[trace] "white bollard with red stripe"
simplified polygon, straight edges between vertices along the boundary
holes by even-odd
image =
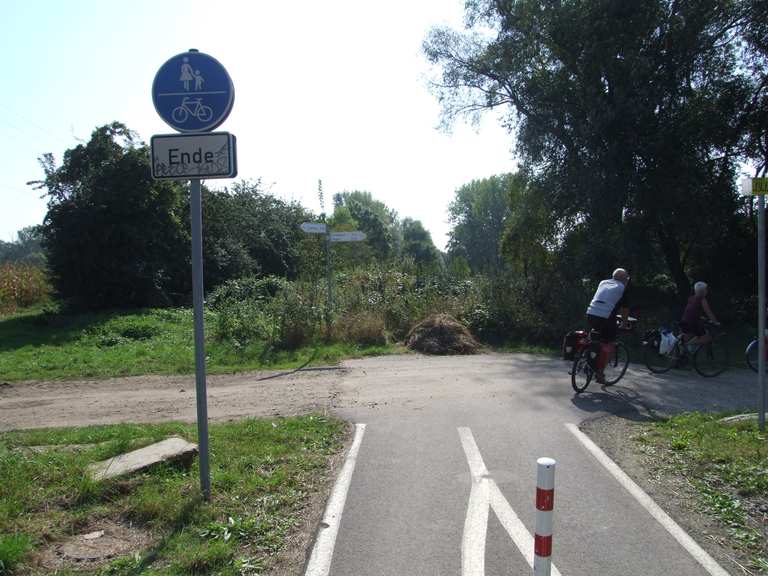
[[[537,460],[536,527],[534,543],[534,576],[550,576],[551,571],[552,537],[554,493],[554,478],[556,463],[555,459],[543,457]]]

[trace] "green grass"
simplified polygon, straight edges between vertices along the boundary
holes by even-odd
[[[129,375],[191,373],[194,369],[193,314],[189,309],[158,309],[136,312],[117,312],[75,315],[55,314],[37,310],[0,318],[0,379],[11,381],[31,379],[51,379],[125,376]],[[398,352],[395,346],[378,346],[360,347],[349,344],[329,344],[321,343],[296,350],[275,350],[260,342],[243,348],[207,335],[207,368],[210,373],[223,373],[266,368],[273,369],[294,368],[308,362],[315,365],[333,363],[345,358]],[[206,312],[206,328],[212,327],[215,319],[214,312]]]
[[[189,470],[179,465],[166,464],[127,478],[98,483],[85,479],[86,464],[177,434],[195,442],[196,430],[193,425],[170,423],[155,425],[122,425],[67,429],[54,429],[1,433],[0,439],[0,574],[46,574],[34,561],[34,554],[47,545],[97,526],[100,519],[131,523],[153,534],[151,547],[117,559],[107,566],[84,573],[102,576],[212,574],[216,575],[257,574],[284,545],[286,536],[296,527],[308,495],[318,489],[327,471],[329,457],[340,449],[344,437],[345,423],[334,419],[313,415],[299,418],[268,420],[252,420],[210,426],[212,498],[208,504],[199,498],[197,459]],[[49,449],[39,453],[27,448],[33,445],[91,444],[78,451]]]
[[[768,544],[762,518],[768,503],[768,437],[759,431],[755,421],[727,424],[720,423],[722,415],[691,413],[673,417],[665,421],[648,425],[639,440],[652,450],[656,461],[666,462],[664,472],[669,473],[682,473],[697,491],[701,507],[710,514],[716,516],[729,532],[732,544],[749,556],[753,569],[762,570],[768,569]]]
[[[512,342],[492,347],[493,351],[508,353],[524,353],[556,357],[561,356],[562,351],[559,347],[529,344],[522,342]]]

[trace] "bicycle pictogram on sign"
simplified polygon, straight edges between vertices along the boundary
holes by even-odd
[[[210,56],[196,51],[190,51],[173,57],[162,66],[156,75],[153,85],[153,100],[156,110],[163,120],[179,132],[209,132],[224,122],[232,107],[234,96],[234,89],[228,73],[220,63]]]

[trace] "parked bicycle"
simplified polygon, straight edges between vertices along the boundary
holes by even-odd
[[[582,393],[588,386],[596,374],[596,365],[601,346],[599,331],[591,330],[587,336],[579,341],[574,352],[574,358],[571,373],[571,381],[574,391],[578,394]],[[603,372],[605,379],[604,387],[616,384],[625,374],[630,360],[629,348],[618,339],[613,344],[613,351],[608,360]],[[621,332],[630,332],[637,319],[629,317],[630,328],[622,328],[620,319],[618,321]]]
[[[704,377],[713,377],[722,373],[729,365],[729,352],[724,340],[726,333],[715,324],[706,322],[707,331],[712,337],[712,341],[700,345],[697,338],[690,339],[687,343],[683,343],[679,325],[672,333],[676,341],[665,350],[662,345],[665,331],[661,329],[656,329],[646,332],[643,340],[644,352],[644,362],[650,371],[657,374],[665,373],[674,368],[683,368],[692,365],[696,372]]]

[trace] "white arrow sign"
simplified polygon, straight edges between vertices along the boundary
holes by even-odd
[[[354,231],[350,232],[331,232],[330,237],[331,242],[353,242],[362,241],[366,239],[365,233],[358,231]]]
[[[300,225],[301,230],[306,233],[313,234],[326,234],[326,224],[322,223],[315,223],[305,222]]]

